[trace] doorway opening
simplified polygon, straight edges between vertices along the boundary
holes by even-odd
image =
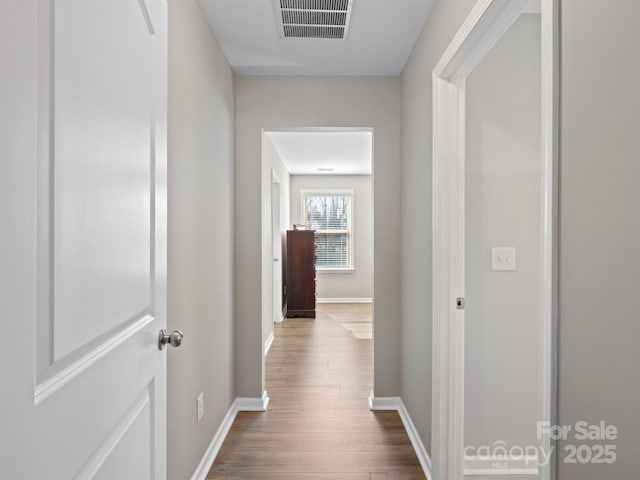
[[[373,161],[373,128],[326,128],[267,129],[263,132],[262,145],[262,226],[262,320],[263,342],[263,378],[267,384],[264,362],[282,323],[289,319],[310,324],[315,316],[317,326],[330,319],[345,334],[356,340],[370,343],[367,384],[372,383],[373,373]],[[298,239],[306,236],[311,238],[310,254],[301,254]],[[312,273],[299,273],[299,255],[306,255],[307,268],[310,262]]]

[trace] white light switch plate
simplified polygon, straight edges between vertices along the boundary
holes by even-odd
[[[516,271],[516,256],[515,258],[516,251],[515,247],[493,247],[491,250],[491,271]]]

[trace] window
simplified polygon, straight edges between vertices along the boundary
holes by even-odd
[[[352,218],[352,209],[353,191],[325,191],[319,192],[302,190],[303,206],[303,223],[309,230],[315,230],[316,235],[315,246],[316,266],[318,270],[350,270],[354,267],[352,263],[353,251]]]

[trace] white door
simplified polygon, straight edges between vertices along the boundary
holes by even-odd
[[[283,301],[282,303],[283,287],[282,281],[283,273],[282,238],[280,208],[280,184],[274,174],[272,182],[272,198],[271,202],[272,218],[273,278],[273,322],[279,322],[282,318],[282,311]]]
[[[166,352],[158,349],[158,333],[166,324],[166,76],[167,0],[4,0],[0,7],[0,318],[5,336],[0,355],[2,425],[0,429],[0,477],[10,479],[166,479]]]

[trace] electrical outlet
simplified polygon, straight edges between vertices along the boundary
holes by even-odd
[[[491,271],[516,271],[516,259],[515,257],[516,251],[515,247],[495,247],[491,249],[492,256],[491,257]]]
[[[197,422],[198,424],[203,417],[204,413],[204,395],[202,391],[198,396],[197,399]]]

